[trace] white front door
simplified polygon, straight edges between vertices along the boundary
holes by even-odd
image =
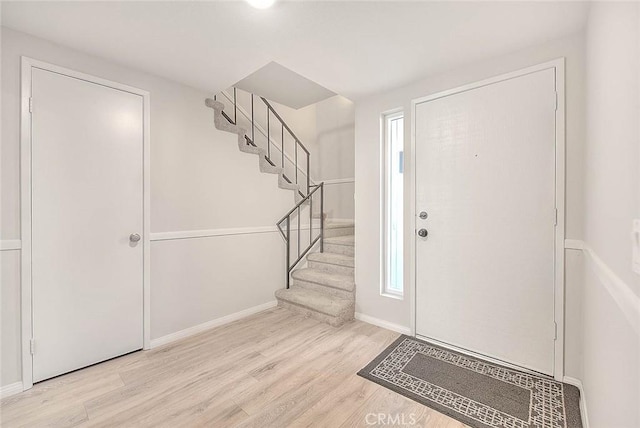
[[[416,334],[546,374],[553,375],[555,329],[554,316],[555,164],[555,126],[556,100],[554,67],[452,94],[415,104],[416,181],[416,229],[426,229],[427,237],[416,236]],[[426,220],[419,217],[422,211],[427,213]]]
[[[129,239],[131,234],[143,234],[143,98],[139,95],[34,67],[32,71],[32,91],[33,107],[31,127],[32,181],[32,268],[33,378],[36,382],[143,348],[143,242]]]

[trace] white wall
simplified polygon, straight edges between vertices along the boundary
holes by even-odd
[[[312,165],[313,176],[327,183],[325,187],[325,210],[329,218],[348,219],[354,219],[354,197],[355,185],[353,181],[355,164],[355,107],[353,102],[341,96],[335,96],[316,104],[316,134],[314,150],[317,155]]]
[[[300,109],[296,109],[271,101],[271,105],[310,152],[311,179],[315,182],[325,181],[325,201],[324,208],[329,219],[354,219],[354,103],[345,97],[337,95],[327,99]],[[266,139],[258,128],[267,129],[266,108],[259,99],[254,98],[254,120],[258,127],[255,131],[255,139],[258,146],[266,148]],[[240,107],[237,114],[239,125],[250,130],[251,100],[250,94],[238,89],[236,99]],[[270,130],[272,141],[276,146],[271,148],[273,161],[280,165],[280,154],[281,130],[275,118],[271,116]],[[293,164],[294,154],[293,141],[287,132],[285,142],[285,153],[288,158],[285,162],[287,177],[293,178]],[[226,105],[225,110],[233,119],[233,91],[228,89],[226,98],[222,95],[217,99]],[[304,154],[299,151],[300,174],[306,169]]]
[[[583,188],[584,92],[584,35],[580,33],[511,54],[488,60],[424,79],[412,84],[356,102],[355,151],[356,204],[356,282],[358,289],[355,311],[408,329],[410,325],[410,300],[407,289],[403,300],[380,296],[380,229],[381,225],[380,122],[382,113],[402,107],[405,113],[405,137],[406,181],[410,175],[410,104],[413,99],[562,57],[566,57],[567,183],[566,232],[568,238],[580,238],[582,229]],[[567,261],[567,297],[566,317],[573,320],[579,317],[580,304],[579,277],[576,273],[581,271],[581,257],[568,256]],[[566,352],[566,373],[573,375],[578,375],[579,350],[576,343],[568,342]],[[406,225],[412,215],[406,207]],[[405,254],[409,254],[408,241],[408,234],[405,243]],[[573,336],[580,333],[566,330],[566,335]],[[567,328],[577,328],[576,323],[567,323]],[[408,205],[410,195],[405,195],[405,200]],[[405,272],[405,278],[409,278],[408,268]]]
[[[354,219],[354,213],[354,144],[355,110],[354,103],[345,97],[337,95],[330,98],[297,110],[277,103],[272,103],[273,107],[281,116],[311,153],[310,160],[311,177],[315,182],[328,181],[325,187],[325,201],[324,208],[329,219]],[[279,130],[274,130],[274,140],[279,141]],[[257,117],[258,122],[265,126],[263,117]],[[292,159],[294,154],[288,153]],[[255,112],[263,110],[256,108]],[[246,100],[244,105],[249,105]]]
[[[633,218],[640,218],[640,57],[640,16],[638,3],[592,3],[589,17],[586,40],[587,66],[587,126],[585,176],[585,206],[584,239],[588,249],[585,259],[583,309],[583,358],[582,379],[588,406],[589,419],[592,427],[640,427],[640,277],[631,269],[631,224]]]
[[[292,192],[278,189],[276,176],[259,173],[257,157],[238,151],[237,136],[215,130],[212,111],[203,104],[209,93],[126,68],[22,33],[2,28],[2,108],[1,181],[2,220],[0,240],[20,239],[19,158],[20,55],[26,56],[150,91],[151,95],[151,229],[153,233],[273,225],[294,203]],[[151,245],[151,334],[153,339],[273,300],[273,292],[283,285],[284,245],[276,232],[164,241],[154,241]],[[0,387],[20,380],[19,321],[19,251],[2,251],[1,319],[2,323],[1,353],[2,365]]]
[[[0,338],[1,342],[0,363],[0,386],[11,384],[20,380],[21,358],[19,350],[21,346],[21,327],[18,319],[20,304],[20,250],[5,251],[0,251],[0,279],[1,283],[0,292]]]

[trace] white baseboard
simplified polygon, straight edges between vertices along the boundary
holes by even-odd
[[[0,399],[4,398],[20,393],[24,391],[23,384],[21,381],[20,382],[16,382],[11,384],[0,387]]]
[[[411,335],[411,329],[408,327],[400,325],[383,320],[367,315],[360,313],[355,313],[355,319],[380,327],[403,334]]]
[[[233,322],[234,321],[238,320],[274,307],[277,305],[277,301],[274,300],[261,305],[256,306],[219,318],[164,336],[151,340],[151,349],[188,337],[209,329]]]
[[[563,378],[563,382],[577,387],[580,392],[580,409],[582,421],[583,428],[589,428],[589,423],[587,407],[585,394],[581,380],[571,377],[565,376]]]

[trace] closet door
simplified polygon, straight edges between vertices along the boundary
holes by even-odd
[[[143,98],[138,95],[65,75],[32,67],[32,262],[33,378],[36,382],[143,348],[143,244],[140,238],[143,228]]]

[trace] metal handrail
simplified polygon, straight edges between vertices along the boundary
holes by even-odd
[[[280,150],[281,154],[280,165],[284,170],[286,166],[285,157],[291,162],[291,158],[285,154],[285,129],[293,139],[295,143],[294,150],[294,159],[292,162],[294,166],[295,177],[290,178],[283,174],[283,178],[289,183],[299,185],[298,172],[300,169],[306,176],[306,180],[304,192],[299,190],[300,196],[305,196],[310,192],[312,183],[310,176],[310,153],[309,151],[268,101],[265,97],[260,97],[267,109],[266,123],[267,127],[266,131],[267,149],[266,161],[273,166],[277,165],[271,158],[271,146],[272,142],[270,130],[271,126],[271,114],[275,117],[279,123],[281,128],[281,142]],[[256,122],[254,116],[254,94],[251,94],[251,117],[249,119],[251,123],[251,137],[244,135],[248,145],[256,146],[255,135]],[[222,114],[232,125],[238,125],[238,121],[237,114],[238,110],[237,95],[237,88],[233,87],[233,119],[222,110]],[[298,146],[304,151],[306,158],[306,171],[299,167],[298,160]],[[214,94],[214,100],[218,98]]]
[[[284,130],[286,129],[288,133],[292,136],[295,142],[294,151],[294,156],[295,184],[298,184],[298,147],[299,145],[306,154],[306,162],[307,166],[306,173],[307,180],[306,185],[306,194],[309,194],[311,182],[310,181],[310,153],[282,118],[271,105],[268,100],[263,97],[260,97],[267,108],[267,133],[270,138],[270,111],[280,123],[281,127],[281,134],[282,138],[281,143],[281,152],[282,156],[281,163],[282,168],[285,168],[285,163],[284,158],[285,154],[284,139]],[[273,164],[269,156],[266,159]],[[269,139],[268,137],[267,147],[269,150]],[[290,180],[285,175],[285,179],[290,182]],[[252,129],[254,122],[252,117]],[[252,95],[252,103],[253,101],[253,93]]]
[[[284,127],[296,141],[307,154],[309,154],[309,152],[306,148],[293,132],[287,125],[286,123],[275,110],[268,101],[268,100],[263,97],[260,97],[264,103],[265,103],[268,108],[281,123]]]
[[[285,260],[287,273],[286,278],[286,288],[290,288],[290,275],[297,265],[316,244],[320,241],[320,252],[324,252],[324,181],[311,187],[313,187],[309,194],[302,199],[287,213],[276,224],[285,242],[286,248]],[[309,204],[309,243],[303,251],[301,248],[301,225],[300,220],[301,216],[300,211],[302,206],[308,202]],[[313,233],[313,195],[319,190],[320,194],[320,226],[318,235],[314,238]],[[297,258],[291,263],[291,215],[297,211]],[[286,221],[286,234],[282,227],[282,223]]]
[[[272,144],[275,150],[280,150],[277,146],[276,141],[271,136],[267,136],[266,130],[259,124],[252,120],[254,113],[253,109],[254,99],[252,95],[251,100],[251,106],[250,111],[245,111],[241,106],[237,105],[237,112],[243,116],[252,123],[251,135],[250,140],[255,142],[255,133],[257,131],[265,137],[269,139],[270,144],[267,145],[268,152],[266,157],[271,158],[271,154]],[[229,102],[233,103],[233,97],[224,91],[219,93]],[[290,156],[285,153],[281,155],[294,165],[295,161]],[[225,113],[224,115],[230,123],[234,124],[232,120]],[[310,186],[312,187],[316,184],[311,177],[310,180]],[[299,171],[306,175],[305,171],[299,165],[298,168]],[[215,95],[213,99],[217,99]]]
[[[315,188],[307,195],[302,199],[277,222],[276,225],[278,225],[281,223],[288,217],[314,194],[318,189],[323,188],[325,182],[321,182],[321,183],[311,186]]]

